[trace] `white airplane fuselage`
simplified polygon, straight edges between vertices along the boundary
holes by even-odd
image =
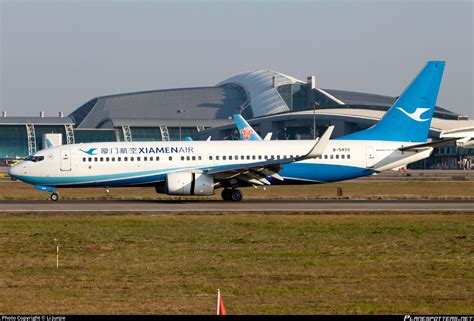
[[[152,185],[164,180],[168,173],[183,171],[200,171],[212,168],[224,168],[231,165],[253,163],[260,161],[301,156],[310,149],[314,141],[218,141],[206,142],[202,141],[178,142],[111,142],[63,145],[39,151],[35,155],[40,161],[26,161],[18,164],[10,169],[10,175],[30,184],[59,187]],[[269,181],[283,184],[331,182],[350,179],[404,166],[412,162],[428,157],[432,149],[421,152],[401,152],[398,148],[414,144],[404,142],[335,140],[330,140],[321,156],[284,165],[279,174],[284,180],[280,182],[269,177]]]

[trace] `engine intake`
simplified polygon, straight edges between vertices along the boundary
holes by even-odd
[[[214,194],[214,179],[212,175],[203,174],[199,173],[187,172],[178,172],[176,173],[171,173],[167,174],[166,179],[166,193],[170,195],[210,195]]]

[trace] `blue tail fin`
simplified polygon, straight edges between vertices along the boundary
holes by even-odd
[[[240,140],[263,140],[240,114],[234,114],[233,117],[238,130],[240,135]]]
[[[338,138],[349,140],[375,140],[396,141],[419,142],[425,142],[428,137],[430,125],[434,110],[445,65],[445,61],[430,61],[395,102],[378,123],[368,129]]]

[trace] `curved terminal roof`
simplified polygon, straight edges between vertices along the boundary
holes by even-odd
[[[67,117],[8,117],[0,118],[0,124],[74,124],[77,129],[110,128],[125,125],[143,127],[182,124],[189,122],[201,126],[210,127],[222,125],[235,113],[241,113],[248,119],[258,118],[278,114],[287,114],[309,109],[301,104],[296,107],[290,101],[287,96],[297,95],[306,95],[307,84],[299,79],[274,71],[261,69],[238,74],[218,83],[215,87],[203,87],[157,90],[102,96],[90,100],[74,111]],[[351,109],[379,111],[386,111],[397,98],[388,96],[340,90],[315,88],[314,95],[319,98],[317,109]],[[455,120],[459,119],[459,115],[437,106],[434,114],[435,118]],[[290,88],[291,94],[281,90],[283,86]],[[179,109],[185,110],[184,114],[176,114]]]
[[[304,83],[302,81],[290,76],[269,70],[255,70],[238,74],[218,83],[217,86],[232,85],[238,85],[246,90],[253,116],[257,117],[277,113],[286,112],[290,111],[290,109],[277,91],[276,87],[287,84]]]
[[[155,120],[164,119],[202,120],[217,119],[226,119],[239,112],[246,99],[237,88],[227,87],[200,87],[191,88],[159,90],[104,96],[93,99],[71,113],[70,117],[75,120],[77,128],[110,128],[115,119],[133,119],[136,126],[140,125],[139,119]],[[183,114],[176,114],[179,109],[184,110]]]

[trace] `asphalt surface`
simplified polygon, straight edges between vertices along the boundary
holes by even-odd
[[[88,200],[74,201],[62,200],[58,202],[46,201],[0,201],[0,212],[26,212],[49,213],[57,212],[78,213],[150,213],[162,213],[166,212],[179,213],[195,213],[199,214],[212,213],[243,212],[360,212],[468,212],[474,212],[474,200],[467,201],[463,200],[398,200],[390,201],[382,200],[308,200],[293,201],[283,200],[245,200],[241,202],[228,202],[217,200],[201,200],[181,201],[159,200],[114,200],[98,201]]]

